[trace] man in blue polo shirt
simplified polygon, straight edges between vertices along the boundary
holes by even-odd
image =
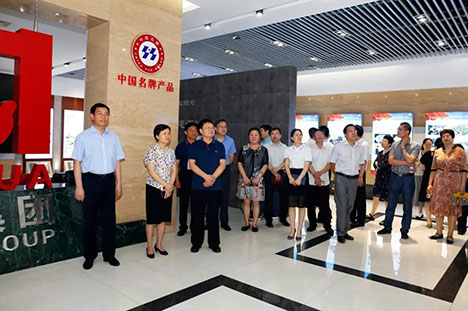
[[[229,224],[228,209],[231,178],[230,164],[233,163],[236,151],[235,142],[231,137],[227,135],[227,121],[223,119],[216,121],[216,134],[213,139],[223,144],[225,148],[226,156],[226,167],[221,176],[223,187],[223,197],[221,206],[220,217],[220,222],[223,229],[227,231],[231,231]]]
[[[177,145],[175,150],[177,171],[178,173],[176,180],[176,186],[178,190],[180,207],[179,212],[179,229],[178,236],[182,236],[186,233],[188,228],[187,223],[187,216],[191,190],[192,176],[192,172],[188,166],[188,151],[191,144],[194,143],[198,135],[197,124],[190,122],[184,126],[184,133],[187,139]]]
[[[204,119],[199,122],[199,131],[202,136],[201,140],[194,142],[189,148],[189,166],[193,173],[192,180],[191,203],[191,241],[192,245],[191,252],[195,253],[199,251],[204,241],[204,214],[206,209],[208,229],[208,246],[216,253],[221,252],[219,230],[219,210],[222,200],[222,182],[220,177],[224,170],[226,165],[226,158],[224,145],[213,139],[215,132],[215,126],[212,120]]]

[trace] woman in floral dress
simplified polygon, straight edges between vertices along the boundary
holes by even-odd
[[[459,193],[464,194],[468,167],[467,159],[464,149],[453,143],[455,135],[454,130],[446,129],[440,133],[444,146],[436,150],[434,156],[429,183],[427,191],[431,198],[429,205],[430,211],[436,218],[437,232],[429,238],[435,240],[443,238],[443,218],[448,216],[448,232],[446,241],[448,245],[454,243],[453,232],[455,228],[457,217],[462,216],[462,211],[461,206],[452,204],[452,198],[455,193]]]
[[[260,211],[260,201],[265,201],[265,186],[263,177],[267,169],[268,163],[268,152],[266,148],[260,144],[260,131],[256,128],[251,128],[249,131],[249,144],[243,146],[239,152],[238,161],[239,177],[237,193],[237,197],[241,200],[243,200],[243,208],[245,224],[241,229],[243,231],[247,231],[250,227],[249,215],[252,203],[253,215],[252,232],[258,232],[258,219]]]

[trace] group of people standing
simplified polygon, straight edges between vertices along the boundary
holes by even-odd
[[[468,168],[467,157],[462,147],[453,143],[455,133],[451,130],[441,131],[441,145],[432,152],[432,141],[423,141],[423,156],[419,160],[420,145],[410,139],[411,125],[402,122],[398,128],[399,141],[395,142],[389,134],[382,141],[383,148],[374,164],[377,174],[373,194],[374,198],[371,213],[366,217],[365,171],[369,160],[369,147],[363,139],[363,127],[349,124],[342,130],[346,139],[334,146],[328,142],[329,131],[326,126],[309,129],[310,141],[302,144],[303,134],[299,128],[290,132],[291,147],[281,143],[281,129],[265,125],[248,130],[248,143],[236,151],[234,140],[227,135],[227,120],[212,121],[204,118],[198,124],[189,123],[184,126],[185,140],[178,145],[175,151],[170,148],[171,130],[167,124],[157,124],[154,129],[155,146],[149,147],[142,160],[147,171],[146,186],[146,213],[147,257],[154,258],[156,253],[169,255],[163,246],[165,223],[170,222],[173,193],[177,188],[180,198],[179,229],[178,236],[184,236],[189,228],[187,214],[190,205],[191,252],[196,253],[203,246],[205,231],[208,230],[208,245],[215,254],[221,252],[219,228],[230,231],[228,211],[231,166],[235,161],[239,172],[236,195],[242,202],[245,223],[240,230],[257,232],[260,212],[262,207],[267,227],[273,227],[273,203],[277,201],[279,221],[290,229],[287,239],[300,241],[307,208],[309,221],[308,231],[316,230],[318,220],[322,222],[325,230],[330,237],[334,235],[331,223],[332,217],[329,202],[331,176],[335,181],[334,198],[336,205],[336,230],[338,242],[343,243],[355,239],[347,233],[351,227],[364,226],[365,218],[373,220],[379,201],[387,201],[384,226],[377,234],[391,234],[394,214],[398,199],[402,195],[404,212],[400,236],[407,240],[412,216],[412,200],[415,189],[415,166],[424,170],[420,199],[429,200],[427,213],[428,223],[430,218],[429,211],[436,217],[437,231],[430,239],[443,239],[443,217],[448,217],[448,230],[447,243],[453,243],[453,233],[458,217],[465,215],[459,221],[459,233],[466,231],[466,214],[460,206],[452,203],[454,193],[464,194]],[[102,215],[104,261],[116,267],[121,263],[115,258],[115,202],[122,194],[120,161],[125,157],[117,135],[107,129],[110,113],[109,106],[99,103],[91,108],[90,115],[93,126],[77,136],[73,153],[76,188],[75,198],[83,203],[84,233],[84,269],[91,269],[97,254],[95,225],[99,211]],[[156,228],[156,242],[153,247],[153,235]],[[320,210],[317,219],[316,207]],[[296,211],[299,219],[296,225]]]

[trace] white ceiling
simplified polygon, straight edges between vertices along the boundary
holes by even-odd
[[[189,0],[193,3],[201,7],[200,8],[183,14],[183,22],[182,43],[187,43],[242,30],[296,18],[320,13],[373,1],[370,0]],[[255,16],[255,10],[264,9],[264,15],[260,17]],[[212,28],[206,31],[203,27],[205,23],[212,23]]]

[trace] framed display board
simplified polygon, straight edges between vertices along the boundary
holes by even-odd
[[[329,114],[327,120],[327,125],[330,132],[330,136],[329,141],[334,145],[344,140],[345,138],[343,132],[344,127],[349,124],[362,125],[362,114]]]
[[[466,151],[468,148],[468,111],[459,111],[455,112],[430,112],[426,113],[426,118],[425,131],[426,137],[430,138],[434,141],[436,138],[440,137],[440,132],[444,129],[451,129],[455,132],[455,136],[454,143],[462,144]]]
[[[305,143],[310,139],[308,133],[309,129],[313,127],[318,128],[319,126],[319,115],[317,114],[309,114],[305,115],[296,115],[295,124],[295,128],[296,128],[300,129],[303,133],[303,137],[302,142]]]

